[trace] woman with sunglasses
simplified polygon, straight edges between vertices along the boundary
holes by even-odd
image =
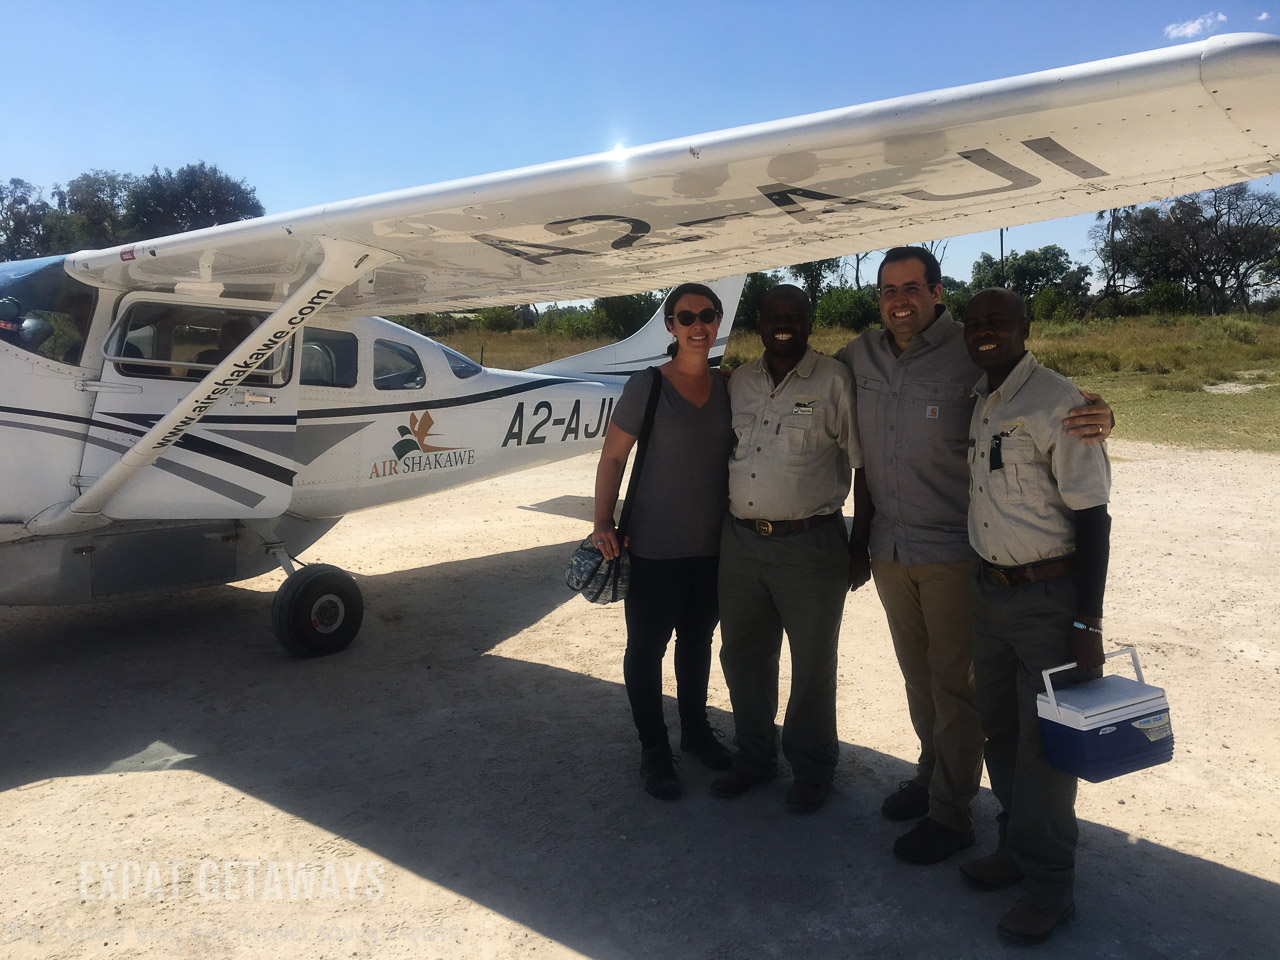
[[[667,352],[672,359],[655,369],[663,381],[625,539],[631,562],[631,579],[625,606],[627,645],[624,657],[625,685],[641,744],[641,774],[646,792],[662,799],[677,799],[680,793],[662,705],[662,661],[673,630],[676,637],[674,660],[681,731],[680,748],[716,771],[732,766],[732,754],[718,739],[723,735],[709,725],[706,710],[712,635],[718,620],[717,581],[720,526],[727,499],[728,465],[733,439],[727,387],[722,373],[709,367],[708,355],[717,338],[723,307],[715,292],[701,283],[684,283],[672,290],[664,303],[665,322],[674,339]],[[611,416],[596,477],[593,539],[608,559],[618,555],[619,545],[614,519],[621,478],[631,449],[642,429],[653,374],[648,369],[631,376]]]

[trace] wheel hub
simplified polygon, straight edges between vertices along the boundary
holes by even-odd
[[[345,606],[341,598],[333,594],[326,594],[316,600],[312,607],[310,619],[312,627],[320,634],[327,634],[332,633],[340,627],[345,616]]]

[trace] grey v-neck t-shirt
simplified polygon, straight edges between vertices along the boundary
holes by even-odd
[[[713,369],[710,399],[700,408],[684,398],[664,376],[650,439],[626,533],[633,554],[652,560],[718,555],[720,528],[728,497],[728,462],[733,443],[727,383],[719,371]],[[647,369],[630,377],[615,407],[610,421],[628,434],[639,436],[653,379]]]

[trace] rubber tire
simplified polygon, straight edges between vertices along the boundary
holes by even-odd
[[[302,657],[326,656],[344,650],[355,638],[363,620],[363,599],[356,581],[349,573],[332,565],[310,564],[290,575],[276,592],[272,609],[273,628],[278,640],[290,653]]]

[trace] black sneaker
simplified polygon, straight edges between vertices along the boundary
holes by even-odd
[[[700,760],[704,766],[717,771],[724,771],[733,767],[733,754],[721,741],[725,737],[724,733],[707,723],[701,726],[681,733],[680,744],[681,751],[692,754]]]
[[[664,743],[658,746],[642,747],[640,771],[646,792],[660,799],[674,800],[679,798],[681,791],[680,785],[675,773],[674,764],[678,761],[672,754],[669,744]]]
[[[881,808],[882,815],[891,820],[901,821],[918,819],[927,815],[929,806],[929,793],[926,787],[913,781],[904,781],[899,784],[899,789],[885,799]]]

